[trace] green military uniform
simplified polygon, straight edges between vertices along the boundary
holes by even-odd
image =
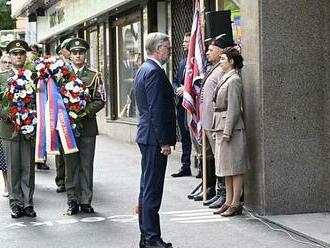
[[[4,112],[1,105],[0,107],[0,112],[1,116],[0,123],[0,136],[2,140],[5,155],[8,168],[9,203],[12,210],[13,209],[18,207],[21,209],[29,207],[33,207],[33,196],[35,184],[35,178],[34,163],[33,159],[34,151],[31,141],[24,139],[22,135],[17,135],[16,137],[12,137],[14,130],[14,125],[10,122],[7,121],[7,117]],[[10,70],[0,73],[0,89],[2,93],[5,90],[8,80],[15,75],[14,70]],[[9,53],[20,50],[25,51],[27,50],[27,44],[23,41],[16,40],[8,44],[7,49]],[[0,95],[0,100],[2,100],[3,94]],[[12,213],[13,218],[21,217],[21,215],[14,217]],[[32,215],[26,215],[32,217]]]
[[[76,74],[86,85],[89,89],[89,92],[91,96],[91,101],[87,104],[85,109],[88,114],[81,120],[82,126],[79,130],[80,136],[75,138],[79,149],[79,153],[65,154],[66,178],[65,184],[67,192],[69,207],[71,202],[76,202],[82,206],[91,204],[93,193],[93,165],[95,150],[96,135],[98,134],[98,130],[96,118],[96,113],[104,107],[104,101],[98,89],[100,81],[100,75],[97,71],[92,70],[85,65]],[[80,39],[73,39],[68,45],[71,52],[75,46],[81,49],[82,44],[87,50],[88,43]],[[83,44],[79,43],[77,41],[83,41]]]

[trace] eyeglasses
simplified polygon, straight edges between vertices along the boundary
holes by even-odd
[[[8,64],[9,65],[13,63],[10,61],[1,61],[2,64]]]

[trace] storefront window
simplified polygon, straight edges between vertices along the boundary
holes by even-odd
[[[141,64],[141,26],[140,19],[137,15],[135,18],[130,19],[130,21],[117,26],[117,66],[118,106],[118,118],[136,120],[137,112],[133,90],[133,79],[136,72],[138,68]]]

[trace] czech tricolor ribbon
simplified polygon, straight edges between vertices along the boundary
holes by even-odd
[[[60,154],[59,149],[60,140],[65,154],[73,153],[78,151],[73,132],[71,127],[69,118],[61,96],[53,78],[49,78],[46,85],[45,80],[39,78],[38,85],[38,90],[36,95],[37,103],[37,129],[36,142],[35,161],[40,162],[45,161],[46,153],[51,154]]]

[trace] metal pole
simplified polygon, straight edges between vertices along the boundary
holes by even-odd
[[[203,186],[203,201],[206,201],[207,199],[207,170],[206,153],[206,136],[204,128],[202,131],[202,160],[203,174],[202,172],[203,178],[202,177]]]

